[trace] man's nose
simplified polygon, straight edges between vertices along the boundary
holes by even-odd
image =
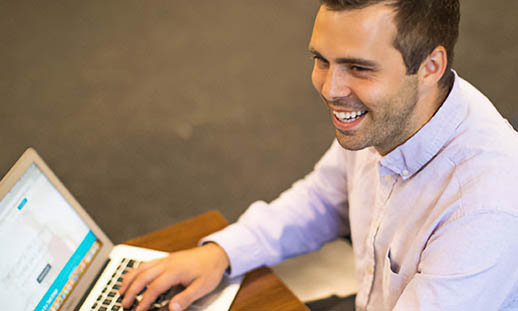
[[[346,72],[340,69],[341,68],[329,68],[325,76],[325,79],[321,89],[321,94],[327,101],[331,102],[344,97],[348,97],[351,93],[350,82]]]

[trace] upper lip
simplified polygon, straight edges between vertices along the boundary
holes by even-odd
[[[344,100],[340,100],[328,101],[325,97],[321,95],[321,98],[326,105],[327,105],[330,110],[338,112],[349,112],[349,113],[361,111],[368,111],[368,109],[358,100],[351,98],[352,99],[346,101]]]
[[[341,112],[349,112],[349,113],[361,111],[361,112],[366,111],[368,110],[364,108],[353,108],[339,107],[331,105],[328,105],[329,107],[332,111]]]

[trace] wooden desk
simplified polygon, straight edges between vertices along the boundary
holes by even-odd
[[[277,278],[269,268],[261,267],[247,274],[244,279],[241,287],[231,307],[230,311],[238,311],[263,310],[268,311],[309,310],[284,284],[281,280]],[[158,231],[150,233],[128,241],[125,244],[150,248],[170,252],[195,247],[201,238],[211,233],[221,229],[228,225],[227,220],[217,211],[211,211],[196,217]]]

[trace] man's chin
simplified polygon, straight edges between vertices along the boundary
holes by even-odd
[[[368,147],[370,146],[364,141],[366,140],[362,139],[357,135],[353,133],[344,133],[341,131],[337,129],[336,132],[336,137],[339,143],[344,149],[354,151],[361,150]]]

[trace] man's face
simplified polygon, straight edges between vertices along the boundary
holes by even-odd
[[[379,4],[356,10],[344,11],[332,11],[322,5],[317,15],[309,48],[315,57],[312,79],[313,84],[329,108],[339,143],[346,149],[359,150],[373,145],[379,153],[386,154],[412,136],[422,125],[420,116],[417,75],[406,75],[406,68],[400,52],[394,48],[393,43],[396,33],[396,27],[393,21],[393,9],[383,4]]]

